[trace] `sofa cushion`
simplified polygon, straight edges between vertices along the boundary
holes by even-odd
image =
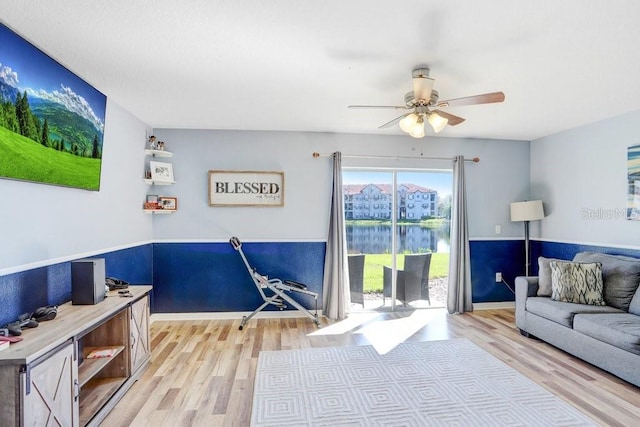
[[[629,313],[619,313],[615,314],[576,314],[574,318],[574,329],[583,334],[622,349],[636,354],[640,354],[640,317]]]
[[[548,297],[529,297],[526,301],[526,311],[532,313],[570,328],[572,328],[574,316],[578,313],[623,313],[623,310],[608,306],[600,306],[570,303],[568,302],[555,301]]]
[[[550,265],[551,261],[564,261],[559,259],[540,257],[539,256],[538,261],[539,270],[538,268],[538,287],[537,296],[552,296],[552,280],[551,267]]]
[[[630,303],[629,308],[629,313],[639,316],[640,316],[640,286],[636,291]]]
[[[575,255],[574,261],[581,262],[600,262],[602,266],[603,288],[604,300],[606,304],[619,308],[626,311],[628,310],[632,298],[640,283],[640,259],[624,256],[587,252],[582,252]]]
[[[600,263],[583,263],[560,261],[556,260],[550,262],[552,273],[552,299],[560,301],[582,304],[597,305],[605,305],[603,297],[602,267]]]

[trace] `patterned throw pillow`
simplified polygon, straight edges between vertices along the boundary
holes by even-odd
[[[544,296],[548,297],[552,296],[552,282],[550,262],[555,261],[564,261],[559,259],[540,257],[538,259],[539,270],[538,268],[538,287],[537,296]]]
[[[552,274],[552,293],[551,298],[555,300],[580,304],[599,305],[605,305],[603,298],[602,263],[581,263],[557,261],[551,261],[550,263]]]

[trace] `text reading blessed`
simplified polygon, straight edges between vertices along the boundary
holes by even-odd
[[[215,193],[234,194],[278,194],[280,191],[280,187],[277,183],[265,182],[230,182],[215,182]]]

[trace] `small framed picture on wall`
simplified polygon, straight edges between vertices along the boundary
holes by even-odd
[[[167,210],[177,210],[177,198],[175,197],[159,197],[159,198],[158,202],[162,209]]]

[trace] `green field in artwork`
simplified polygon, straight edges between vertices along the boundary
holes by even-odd
[[[59,151],[43,145],[0,126],[0,176],[14,179],[46,183],[56,185],[80,188],[95,191],[99,190],[101,163],[100,159],[77,156],[67,152]]]

